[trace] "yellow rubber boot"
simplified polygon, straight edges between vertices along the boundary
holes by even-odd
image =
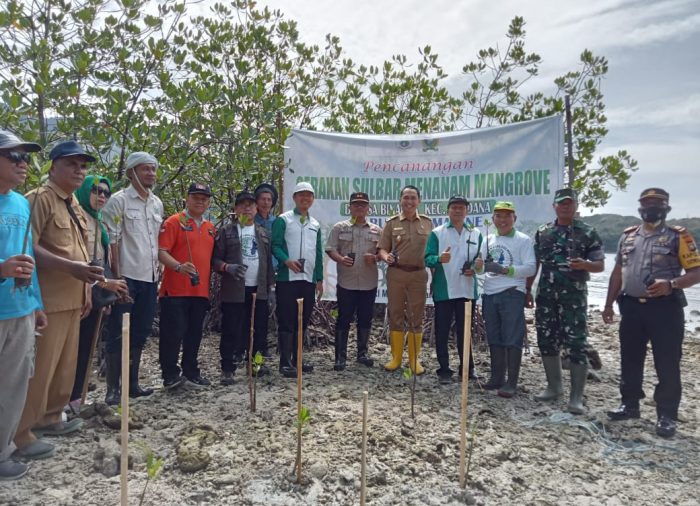
[[[385,370],[389,371],[393,371],[400,367],[402,362],[404,339],[403,332],[397,331],[390,331],[390,341],[392,360],[384,365]]]
[[[417,354],[416,352],[416,348],[414,348],[414,334],[409,332],[408,337],[408,345],[409,365],[411,369],[416,375],[420,376],[425,372],[422,366],[419,361],[418,354],[419,356],[422,344],[422,333],[415,333],[415,344],[417,347]]]

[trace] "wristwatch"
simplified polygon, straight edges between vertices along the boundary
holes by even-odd
[[[677,284],[677,280],[675,279],[671,279],[670,282],[671,289],[674,290],[678,288]]]

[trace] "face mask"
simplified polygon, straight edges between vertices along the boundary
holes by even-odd
[[[665,220],[668,210],[667,206],[659,207],[640,207],[638,210],[642,219],[646,223],[656,223]]]

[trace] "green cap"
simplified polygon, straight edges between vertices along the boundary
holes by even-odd
[[[494,212],[499,211],[506,211],[515,212],[515,207],[513,203],[508,201],[498,201],[493,208]]]

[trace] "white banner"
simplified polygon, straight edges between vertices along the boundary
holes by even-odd
[[[517,228],[530,234],[538,225],[553,220],[552,200],[554,192],[563,186],[564,152],[563,120],[561,115],[504,126],[464,131],[431,134],[391,135],[349,134],[294,130],[286,144],[283,201],[284,210],[293,208],[292,191],[297,182],[309,181],[315,189],[315,201],[309,213],[322,223],[324,242],[333,224],[349,217],[348,203],[351,192],[360,191],[368,193],[370,200],[369,220],[382,228],[387,218],[399,213],[399,191],[406,185],[415,185],[421,192],[420,213],[429,215],[435,227],[446,221],[447,202],[451,196],[457,194],[465,196],[470,202],[469,222],[486,233],[485,220],[490,220],[494,204],[501,199],[513,202],[517,211]],[[336,282],[335,263],[324,254],[324,299],[334,299]],[[386,302],[385,264],[381,263],[377,302]]]

